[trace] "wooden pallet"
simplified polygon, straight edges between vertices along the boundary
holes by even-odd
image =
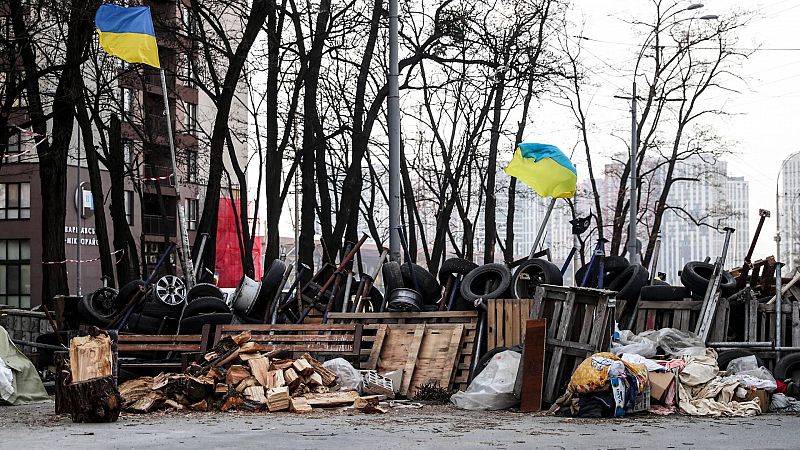
[[[655,330],[663,328],[674,328],[684,331],[692,331],[693,333],[702,305],[702,301],[697,301],[690,298],[677,301],[639,301],[633,332],[638,333],[649,330]],[[625,302],[624,300],[617,300],[616,314],[618,319],[620,313],[623,309]]]
[[[586,358],[592,354],[606,349],[609,343],[611,314],[607,307],[608,297],[614,292],[598,289],[542,285],[537,287],[530,319],[547,319],[546,345],[544,373],[544,386],[542,400],[549,403],[554,402],[562,393],[576,367]]]
[[[490,299],[487,304],[488,308],[487,317],[487,351],[499,347],[511,347],[523,343],[526,325],[533,303],[533,299]]]
[[[452,386],[457,389],[465,390],[470,380],[470,370],[475,350],[475,343],[478,319],[478,311],[443,311],[439,312],[395,312],[373,313],[329,313],[329,320],[333,323],[363,323],[363,331],[360,358],[361,368],[365,368],[369,361],[372,349],[378,335],[381,324],[463,324],[463,334],[457,354],[456,368],[452,381]]]

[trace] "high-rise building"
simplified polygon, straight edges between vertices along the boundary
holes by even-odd
[[[783,163],[778,188],[778,218],[780,229],[780,259],[787,265],[786,270],[794,270],[800,266],[800,152],[796,152],[788,157]]]
[[[713,158],[696,156],[676,163],[673,177],[688,180],[676,182],[671,188],[668,200],[668,210],[664,212],[661,229],[662,237],[661,251],[657,270],[666,273],[668,283],[679,283],[678,273],[687,262],[708,259],[713,263],[721,254],[725,235],[721,228],[726,227],[734,228],[726,259],[726,269],[742,264],[749,244],[749,193],[748,182],[742,177],[728,177],[726,163]]]
[[[121,62],[109,78],[117,90],[116,111],[102,111],[101,115],[115,112],[120,116],[126,174],[125,189],[125,212],[133,235],[140,243],[139,253],[144,270],[152,268],[166,245],[164,239],[175,240],[177,197],[171,178],[172,172],[163,97],[167,96],[175,139],[177,164],[176,177],[180,182],[191,244],[202,212],[206,180],[204,170],[208,165],[208,143],[216,111],[214,103],[195,83],[199,78],[195,71],[203,66],[197,50],[185,36],[188,29],[194,26],[184,2],[176,0],[148,1],[153,14],[161,64],[166,73],[167,93],[163,92],[159,72],[149,67],[133,66]],[[40,177],[34,140],[20,128],[10,136],[0,174],[0,304],[28,307],[41,303],[42,286],[41,211]],[[83,294],[102,286],[99,253],[94,225],[94,211],[106,211],[111,241],[113,234],[107,205],[95,208],[89,190],[89,176],[79,130],[76,123],[69,150],[66,199],[67,203],[65,235],[66,257],[70,260],[91,260],[80,266]],[[239,83],[228,124],[234,134],[245,136],[248,122],[244,84]],[[240,167],[245,168],[247,159],[246,139],[233,139],[235,157]],[[67,267],[70,292],[77,293],[77,264],[69,260]],[[17,113],[10,117],[10,124],[22,124],[26,115],[25,103],[21,101]],[[239,186],[223,180],[222,197],[235,197]],[[109,186],[109,175],[101,163],[101,177],[105,191]],[[0,20],[4,25],[10,22],[6,10],[0,1]],[[241,26],[239,19],[230,18],[228,26]],[[87,89],[93,89],[95,81],[86,77]],[[226,153],[224,160],[226,167],[231,167],[231,157]],[[48,58],[45,54],[37,53],[38,58]],[[80,198],[85,199],[79,212]]]

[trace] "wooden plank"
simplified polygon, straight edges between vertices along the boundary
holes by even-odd
[[[300,334],[284,335],[280,334],[270,335],[253,334],[251,338],[251,342],[325,342],[339,343],[344,342],[353,342],[353,334],[352,332],[348,334]]]
[[[379,326],[375,339],[370,350],[370,355],[365,367],[365,369],[371,370],[375,370],[377,366],[380,353],[383,347],[384,340],[386,335],[387,325],[384,324]]]
[[[639,310],[659,309],[664,310],[700,310],[702,306],[702,301],[639,301]]]
[[[656,311],[652,309],[648,310],[647,309],[645,323],[645,328],[644,330],[640,330],[640,332],[646,330],[651,330],[655,329]]]
[[[412,399],[418,387],[427,383],[437,383],[444,388],[448,386],[453,372],[457,351],[463,332],[463,327],[458,327],[451,329],[438,329],[434,327],[425,327],[423,336],[420,340],[420,346],[415,358],[413,371],[411,374],[406,395]]]
[[[195,344],[118,344],[118,352],[133,352],[156,351],[200,351],[200,343]]]
[[[274,325],[268,324],[227,324],[220,327],[223,334],[237,334],[244,331],[256,332],[261,331],[267,332],[272,331],[350,331],[354,331],[357,324],[278,324]]]
[[[551,403],[557,396],[556,392],[559,372],[563,351],[562,347],[555,347],[552,354],[544,391],[544,400]],[[570,327],[572,309],[575,299],[575,291],[569,291],[563,304],[563,311],[558,328],[558,332],[555,338],[560,341],[565,341]],[[556,304],[561,306],[561,301]]]
[[[608,306],[607,297],[597,299],[599,300],[595,310],[595,318],[592,327],[592,331],[588,341],[588,344],[594,347],[595,351],[605,350],[603,347],[605,340],[608,335],[609,325],[611,318],[609,317],[610,313]]]
[[[118,334],[118,343],[139,343],[154,342],[158,343],[197,342],[201,342],[203,336],[199,335],[136,335]]]
[[[416,326],[413,337],[407,355],[406,363],[403,370],[403,379],[401,385],[400,394],[407,395],[410,387],[416,364],[419,352],[425,334],[426,324],[421,324]]]
[[[305,394],[304,397],[308,405],[312,407],[324,407],[343,406],[352,404],[355,400],[355,399],[360,397],[358,393],[354,391],[342,391],[338,392],[332,392],[320,394],[314,393]]]
[[[581,331],[578,342],[587,342],[589,337],[592,330],[592,324],[594,320],[595,311],[596,307],[593,305],[587,305],[584,310],[584,315],[582,323]]]
[[[792,313],[791,317],[792,323],[791,339],[792,345],[796,347],[800,346],[800,302],[796,301],[792,301]]]
[[[526,320],[526,330],[520,370],[522,371],[520,391],[518,395],[520,399],[520,412],[533,412],[541,410],[545,355],[546,319]]]
[[[496,312],[497,304],[502,300],[494,299],[489,299],[487,307],[487,350],[493,349],[497,347],[497,336],[496,336],[498,324],[496,318]]]
[[[522,341],[521,312],[520,304],[520,300],[510,300],[512,307],[512,330],[510,346],[519,345]]]
[[[332,320],[354,320],[358,321],[369,320],[406,319],[468,319],[477,317],[477,311],[435,311],[433,312],[386,312],[382,313],[378,312],[352,313],[329,313],[328,317]]]

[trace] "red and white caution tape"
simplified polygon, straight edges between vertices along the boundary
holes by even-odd
[[[100,257],[84,260],[77,260],[69,259],[61,261],[53,262],[42,262],[43,265],[65,264],[68,263],[84,263],[98,261],[102,258]],[[122,253],[125,249],[121,249],[111,253],[112,256],[118,254]],[[117,259],[117,263],[120,263],[121,257]]]
[[[39,137],[41,138],[34,142],[34,147],[38,147],[38,145],[45,141],[48,137],[48,135],[46,135],[42,136],[36,133],[31,130],[27,130],[22,128],[18,126],[14,126],[23,134],[32,137]]]

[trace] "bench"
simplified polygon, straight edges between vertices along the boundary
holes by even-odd
[[[214,343],[218,343],[223,336],[232,336],[248,330],[251,334],[251,341],[260,344],[265,351],[284,350],[297,354],[308,353],[341,357],[359,357],[361,349],[362,324],[280,324],[276,325],[266,324],[231,324],[231,325],[217,325]]]
[[[203,325],[202,333],[197,335],[151,335],[119,334],[117,344],[118,359],[120,368],[130,370],[171,370],[176,371],[185,369],[191,361],[203,355],[208,349],[210,324]],[[152,359],[146,358],[141,355],[151,355]],[[176,354],[180,358],[175,358]]]

